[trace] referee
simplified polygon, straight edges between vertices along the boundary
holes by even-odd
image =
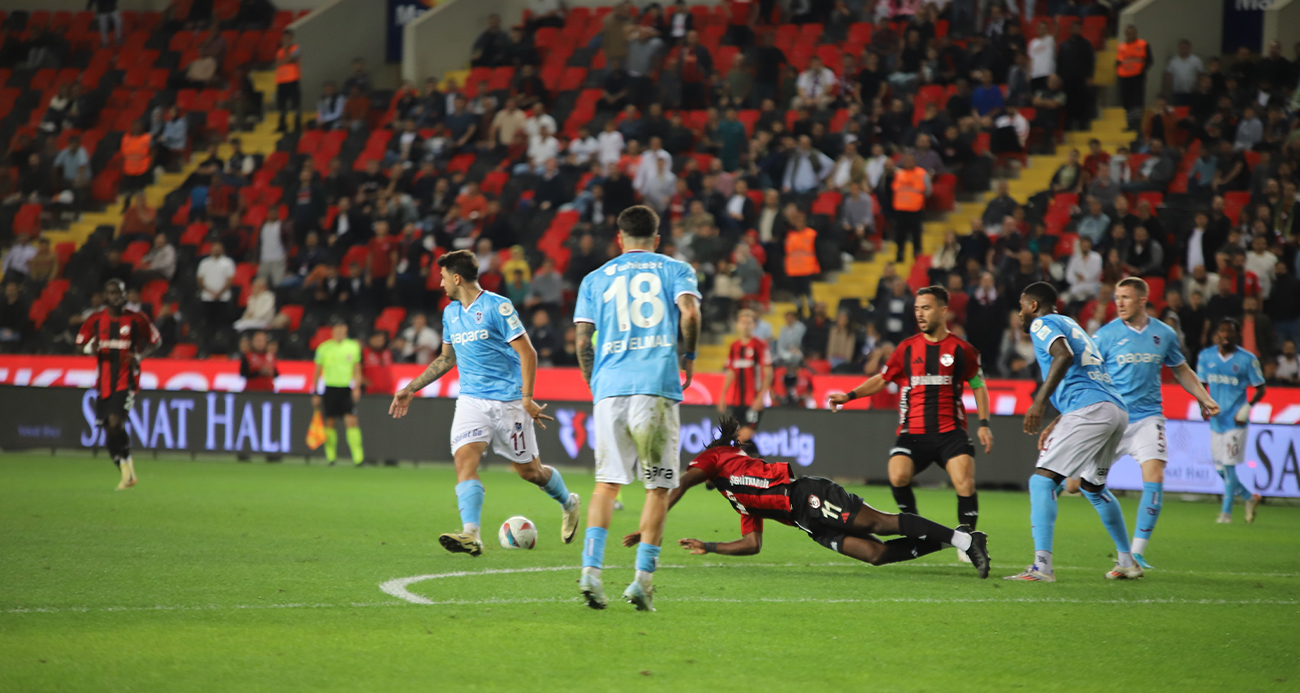
[[[361,350],[358,341],[348,339],[346,322],[336,318],[332,324],[332,338],[318,346],[315,357],[315,370],[310,384],[314,390],[324,376],[324,393],[313,395],[313,407],[322,411],[326,432],[324,447],[326,458],[331,466],[336,463],[338,443],[336,420],[341,416],[345,422],[347,442],[355,465],[362,465],[364,458],[362,435],[354,408],[361,394]]]

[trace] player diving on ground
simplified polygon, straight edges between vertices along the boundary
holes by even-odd
[[[481,288],[478,282],[478,264],[475,255],[466,249],[443,254],[438,260],[442,287],[451,302],[443,313],[443,350],[423,373],[395,394],[389,410],[394,419],[405,417],[415,393],[457,367],[460,389],[451,430],[451,449],[457,476],[456,495],[463,526],[460,532],[441,534],[439,541],[450,552],[479,556],[484,548],[480,536],[482,508],[485,492],[476,470],[490,442],[497,454],[511,461],[520,477],[540,487],[562,507],[562,541],[571,543],[581,515],[579,494],[569,492],[559,471],[539,462],[534,423],[553,419],[543,413],[545,406],[532,401],[538,357],[510,300]]]
[[[690,537],[677,542],[693,554],[752,555],[760,553],[765,518],[801,529],[821,546],[875,566],[912,560],[953,545],[966,552],[982,578],[987,578],[990,566],[986,535],[982,532],[949,528],[912,513],[889,514],[876,510],[855,495],[827,478],[794,476],[788,463],[771,463],[759,458],[756,445],[739,439],[740,423],[728,416],[721,421],[719,436],[691,462],[678,487],[669,495],[669,510],[693,487],[702,483],[719,491],[741,516],[742,539],[726,542],[704,542]],[[631,546],[641,539],[638,532],[624,536],[624,546]],[[875,535],[903,535],[898,539],[883,542]]]

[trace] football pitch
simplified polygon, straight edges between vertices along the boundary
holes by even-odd
[[[1103,580],[1114,550],[1093,509],[1081,498],[1062,498],[1057,532],[1055,584],[1003,582],[1032,559],[1028,499],[1023,493],[981,492],[980,528],[989,534],[994,574],[984,582],[950,550],[910,563],[873,568],[827,551],[795,529],[768,522],[762,554],[752,557],[690,556],[674,545],[681,536],[720,541],[739,538],[739,518],[717,493],[696,488],[670,513],[654,613],[638,613],[621,601],[598,613],[578,600],[579,543],[560,544],[558,506],[500,465],[485,470],[484,556],[445,554],[435,537],[459,526],[450,467],[354,468],[138,458],[139,487],[114,493],[118,473],[103,457],[0,454],[0,691],[761,691],[770,690],[861,691],[1295,691],[1300,685],[1300,509],[1265,505],[1256,524],[1215,525],[1217,504],[1168,500],[1147,557],[1158,568],[1134,583]],[[641,500],[631,487],[611,530],[604,583],[614,598],[631,578],[633,553],[614,540],[635,529]],[[510,514],[525,514],[540,526],[539,546],[533,551],[499,549],[495,528]],[[918,491],[921,514],[953,524],[956,503],[951,491]],[[876,508],[895,510],[887,487],[851,487]],[[586,499],[594,483],[590,473],[565,469],[568,485]],[[1130,529],[1137,500],[1122,499]]]

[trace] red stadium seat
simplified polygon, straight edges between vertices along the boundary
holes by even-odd
[[[303,306],[294,304],[281,306],[280,311],[288,320],[288,329],[292,332],[296,332],[300,326],[305,310]]]
[[[174,359],[192,359],[196,357],[198,349],[196,344],[190,343],[177,343],[172,349],[168,357]]]

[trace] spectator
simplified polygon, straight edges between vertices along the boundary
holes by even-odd
[[[295,31],[286,29],[282,37],[280,47],[276,52],[275,66],[276,104],[280,115],[277,132],[285,132],[287,128],[287,117],[291,107],[296,116],[295,130],[301,130],[302,118],[301,95],[300,48],[295,42]],[[345,91],[352,92],[351,86],[356,83],[350,77],[344,86]]]
[[[633,9],[631,2],[623,2],[615,5],[614,10],[603,17],[602,48],[605,52],[609,66],[622,66],[626,63],[630,49],[630,41],[636,30],[632,16]]]
[[[1255,274],[1259,281],[1261,297],[1266,300],[1271,296],[1272,286],[1275,275],[1275,267],[1278,263],[1278,257],[1268,250],[1268,238],[1265,233],[1259,233],[1251,239],[1251,250],[1246,254],[1245,269]]]
[[[1217,326],[1224,318],[1231,317],[1240,319],[1244,313],[1242,297],[1233,291],[1233,282],[1228,276],[1220,276],[1218,286],[1218,292],[1208,299],[1206,306],[1206,317],[1210,325]]]
[[[665,44],[653,27],[643,26],[633,30],[633,38],[629,45],[626,68],[631,80],[634,101],[638,107],[644,107],[650,104],[655,91],[654,77],[659,71]]]
[[[1020,206],[1018,202],[1009,195],[1009,182],[1005,179],[999,179],[996,185],[996,196],[988,202],[982,217],[985,227],[996,227],[1001,225],[1004,218],[1013,214]]]
[[[110,36],[116,35],[116,43],[120,45],[124,42],[122,15],[117,6],[119,0],[87,0],[87,10],[93,9],[96,15],[100,33],[100,45],[102,49],[111,45]]]
[[[157,211],[149,206],[144,192],[138,192],[129,197],[130,205],[123,215],[121,225],[118,230],[118,244],[123,245],[137,241],[152,242],[156,232],[157,216]]]
[[[293,233],[289,224],[280,220],[280,205],[271,205],[267,212],[267,218],[260,229],[258,239],[258,263],[257,277],[268,281],[271,286],[279,286],[285,278],[287,269],[288,248],[292,246]]]
[[[1145,100],[1145,90],[1146,74],[1153,61],[1151,51],[1146,41],[1138,38],[1137,28],[1131,24],[1126,27],[1124,40],[1119,43],[1116,55],[1116,72],[1120,88],[1121,100],[1127,115],[1129,129],[1135,132],[1138,128]]]
[[[67,144],[54,160],[53,164],[57,172],[56,189],[67,194],[63,199],[66,204],[87,199],[92,176],[89,155],[81,143],[80,135],[73,134],[68,140]]]
[[[1079,193],[1082,187],[1083,177],[1083,171],[1079,161],[1079,153],[1077,149],[1071,149],[1068,155],[1067,161],[1058,168],[1050,182],[1050,189],[1053,194],[1068,193]]]
[[[707,86],[711,79],[713,68],[712,57],[707,48],[699,43],[698,32],[693,30],[687,33],[678,58],[678,73],[682,87],[682,108],[687,110],[702,109],[708,106]]]
[[[1037,363],[1033,344],[1023,326],[1019,311],[1012,311],[1009,315],[1009,324],[1003,336],[998,364],[998,370],[1002,377],[1021,379],[1036,379],[1038,375]]]
[[[366,287],[381,307],[390,303],[389,297],[396,287],[399,252],[399,241],[389,234],[389,221],[377,218],[373,224],[373,236],[370,240],[365,262],[364,274]]]
[[[672,173],[670,163],[666,163],[663,158],[643,156],[643,161],[650,161],[655,168],[654,172],[642,178],[639,173],[637,190],[648,205],[662,216],[666,213],[669,201],[675,192],[677,184],[677,177]]]
[[[1031,63],[1030,75],[1032,90],[1037,91],[1044,89],[1049,81],[1049,76],[1056,75],[1056,63],[1057,53],[1055,41],[1051,34],[1051,25],[1047,23],[1038,23],[1037,28],[1037,36],[1029,41],[1027,50]]]
[[[1240,151],[1248,151],[1253,150],[1264,140],[1264,125],[1257,115],[1256,109],[1252,106],[1246,106],[1242,112],[1242,118],[1238,122],[1233,147]]]
[[[806,224],[806,213],[796,208],[789,216],[791,228],[785,237],[785,272],[796,306],[805,305],[811,303],[812,280],[821,270],[816,251],[817,231]]]
[[[1257,355],[1262,360],[1273,360],[1277,352],[1276,336],[1271,319],[1260,310],[1260,301],[1258,297],[1252,295],[1245,297],[1242,301],[1243,314],[1241,318],[1241,326],[1242,348]]]
[[[803,361],[802,343],[807,329],[804,323],[798,319],[798,313],[792,310],[785,313],[785,323],[776,341],[774,366],[786,368],[787,372],[801,365]]]
[[[316,122],[320,128],[328,130],[345,125],[345,112],[346,98],[338,91],[333,81],[324,83],[318,102]]]
[[[901,277],[894,277],[890,285],[888,294],[877,298],[880,323],[879,328],[882,335],[889,341],[897,344],[915,332],[914,302],[905,280]]]
[[[1066,268],[1065,277],[1070,289],[1066,300],[1073,301],[1086,301],[1095,297],[1100,287],[1103,262],[1100,254],[1093,250],[1093,242],[1089,237],[1081,236]]]
[[[551,322],[549,313],[544,310],[536,310],[531,317],[531,323],[528,329],[528,335],[537,353],[538,365],[544,367],[550,367],[554,365],[553,359],[563,347],[560,338]]]
[[[1288,338],[1283,344],[1281,353],[1277,357],[1277,370],[1274,377],[1283,384],[1292,386],[1300,385],[1300,360],[1297,356],[1296,343]]]
[[[235,262],[225,255],[223,244],[215,241],[211,246],[209,256],[200,262],[196,274],[198,281],[206,326],[210,332],[220,329],[229,324],[229,306],[232,296],[231,289],[236,271]]]
[[[932,138],[926,134],[918,134],[915,141],[916,145],[913,154],[916,165],[925,170],[931,178],[948,173],[940,155],[931,148]]]
[[[1092,78],[1095,72],[1095,50],[1089,41],[1082,36],[1082,21],[1073,22],[1069,30],[1070,36],[1061,44],[1057,59],[1057,74],[1061,78],[1066,96],[1065,108],[1067,129],[1087,130],[1093,114],[1091,87]]]
[[[905,246],[910,237],[913,245],[913,256],[919,258],[922,252],[922,216],[926,201],[931,194],[931,183],[929,174],[917,165],[912,151],[903,154],[900,166],[895,175],[892,187],[893,194],[896,253],[896,263],[904,260]]]
[[[765,33],[760,35],[759,46],[755,55],[754,96],[759,103],[777,98],[782,68],[789,63],[782,49],[773,45],[775,33]],[[883,80],[877,80],[877,89],[866,96],[877,97],[884,86]],[[868,65],[874,66],[874,54],[868,53]]]
[[[1097,169],[1095,178],[1087,187],[1087,196],[1096,199],[1101,203],[1103,208],[1112,208],[1121,191],[1121,186],[1111,178],[1111,168],[1107,165],[1100,165]]]
[[[1127,193],[1133,193],[1153,191],[1163,193],[1168,187],[1176,172],[1178,163],[1172,152],[1166,149],[1163,142],[1159,140],[1153,140],[1150,144],[1150,155],[1137,172],[1134,172],[1132,182],[1122,185],[1121,189]]]
[[[4,289],[4,296],[0,303],[0,351],[7,353],[16,353],[21,351],[23,342],[29,337],[31,330],[31,325],[29,317],[30,306],[21,296],[21,289],[19,283],[15,281],[6,281]]]
[[[123,174],[120,191],[129,201],[135,192],[143,191],[151,181],[152,169],[152,136],[145,129],[143,120],[137,120],[132,125],[131,133],[122,136],[120,151],[123,158],[122,170]]]
[[[160,108],[155,110],[152,135],[155,146],[155,162],[169,172],[176,172],[183,166],[185,153],[189,143],[186,120],[174,105],[164,111]]]
[[[757,215],[753,200],[748,196],[749,189],[748,184],[743,178],[735,182],[733,193],[726,203],[726,213],[722,221],[722,227],[727,230],[731,236],[738,236],[745,231],[754,227],[757,220]]]
[[[354,87],[348,91],[348,95],[340,122],[340,126],[345,126],[353,131],[358,131],[366,129],[370,107],[370,100],[359,87]]]
[[[373,85],[367,71],[364,59],[358,57],[353,59],[350,73],[343,83],[343,91],[351,93],[354,88],[359,89],[362,93],[368,97],[373,89]]]
[[[38,286],[43,286],[52,280],[58,278],[60,269],[57,255],[53,252],[49,238],[38,238],[36,251],[28,262],[28,270],[27,277],[29,281]]]
[[[488,25],[484,32],[477,38],[471,50],[471,67],[495,67],[508,64],[505,59],[508,45],[508,38],[506,34],[501,28],[501,17],[494,13],[488,16]]]
[[[823,182],[834,171],[834,161],[821,152],[813,149],[811,137],[804,135],[799,138],[797,150],[793,153],[785,167],[782,178],[784,191],[804,195],[816,192]]]
[[[511,271],[503,272],[509,276],[509,281],[503,286],[502,295],[509,299],[517,311],[522,311],[529,292],[531,288],[529,283],[525,278],[524,272],[520,270],[515,270]]]
[[[1196,90],[1199,77],[1205,71],[1205,67],[1200,58],[1192,53],[1192,43],[1186,39],[1182,39],[1178,42],[1177,54],[1169,59],[1164,76],[1164,89],[1171,94],[1172,103],[1176,106],[1191,106],[1192,96]]]
[[[268,290],[266,278],[258,276],[251,284],[250,290],[245,310],[241,318],[232,325],[237,332],[243,332],[249,330],[263,330],[271,327],[276,317],[275,295]]]
[[[820,57],[813,55],[809,61],[808,68],[799,75],[797,82],[798,96],[793,103],[795,109],[823,110],[827,108],[834,102],[839,83],[833,71],[825,67]]]
[[[177,260],[176,249],[170,244],[166,233],[159,233],[154,236],[152,247],[142,258],[136,267],[136,271],[133,276],[133,285],[142,287],[150,282],[160,280],[170,282],[174,276],[176,270]]]
[[[1227,192],[1242,191],[1249,188],[1250,170],[1244,156],[1240,151],[1235,151],[1232,142],[1226,139],[1219,141],[1217,172],[1211,184],[1212,189],[1216,195],[1222,195]]]
[[[1265,310],[1272,319],[1279,338],[1294,341],[1300,340],[1300,283],[1285,262],[1279,261],[1275,266],[1273,271],[1274,275],[1271,295],[1265,303]]]
[[[109,280],[116,279],[128,284],[131,277],[132,271],[132,267],[122,261],[122,252],[115,248],[110,247],[107,253],[107,264],[101,271],[99,277],[99,285],[105,285]]]
[[[411,362],[422,365],[428,364],[440,353],[442,346],[441,338],[438,332],[429,325],[426,315],[420,312],[416,312],[411,317],[411,324],[401,333],[404,344],[402,355],[403,361]]]
[[[518,107],[517,98],[510,97],[505,100],[505,106],[497,112],[492,121],[489,130],[489,139],[497,148],[507,148],[515,145],[518,139],[527,137],[526,126],[528,118],[524,111]]]
[[[979,75],[982,84],[975,89],[971,99],[975,112],[982,118],[991,118],[1000,114],[1005,105],[1004,96],[1000,87],[993,82],[993,76],[991,70],[982,70]]]
[[[529,309],[544,309],[554,312],[560,311],[563,305],[564,279],[555,267],[554,259],[547,255],[543,260],[541,266],[533,277],[525,303],[525,307]]]
[[[1134,276],[1163,278],[1163,249],[1160,243],[1151,236],[1146,226],[1139,225],[1134,229],[1133,240],[1127,251],[1124,261],[1125,268],[1130,275]]]
[[[849,184],[847,193],[843,200],[841,211],[841,224],[850,237],[855,241],[850,245],[846,245],[846,250],[855,255],[862,242],[875,233],[875,206],[870,194],[865,191],[861,182],[854,181]]]

